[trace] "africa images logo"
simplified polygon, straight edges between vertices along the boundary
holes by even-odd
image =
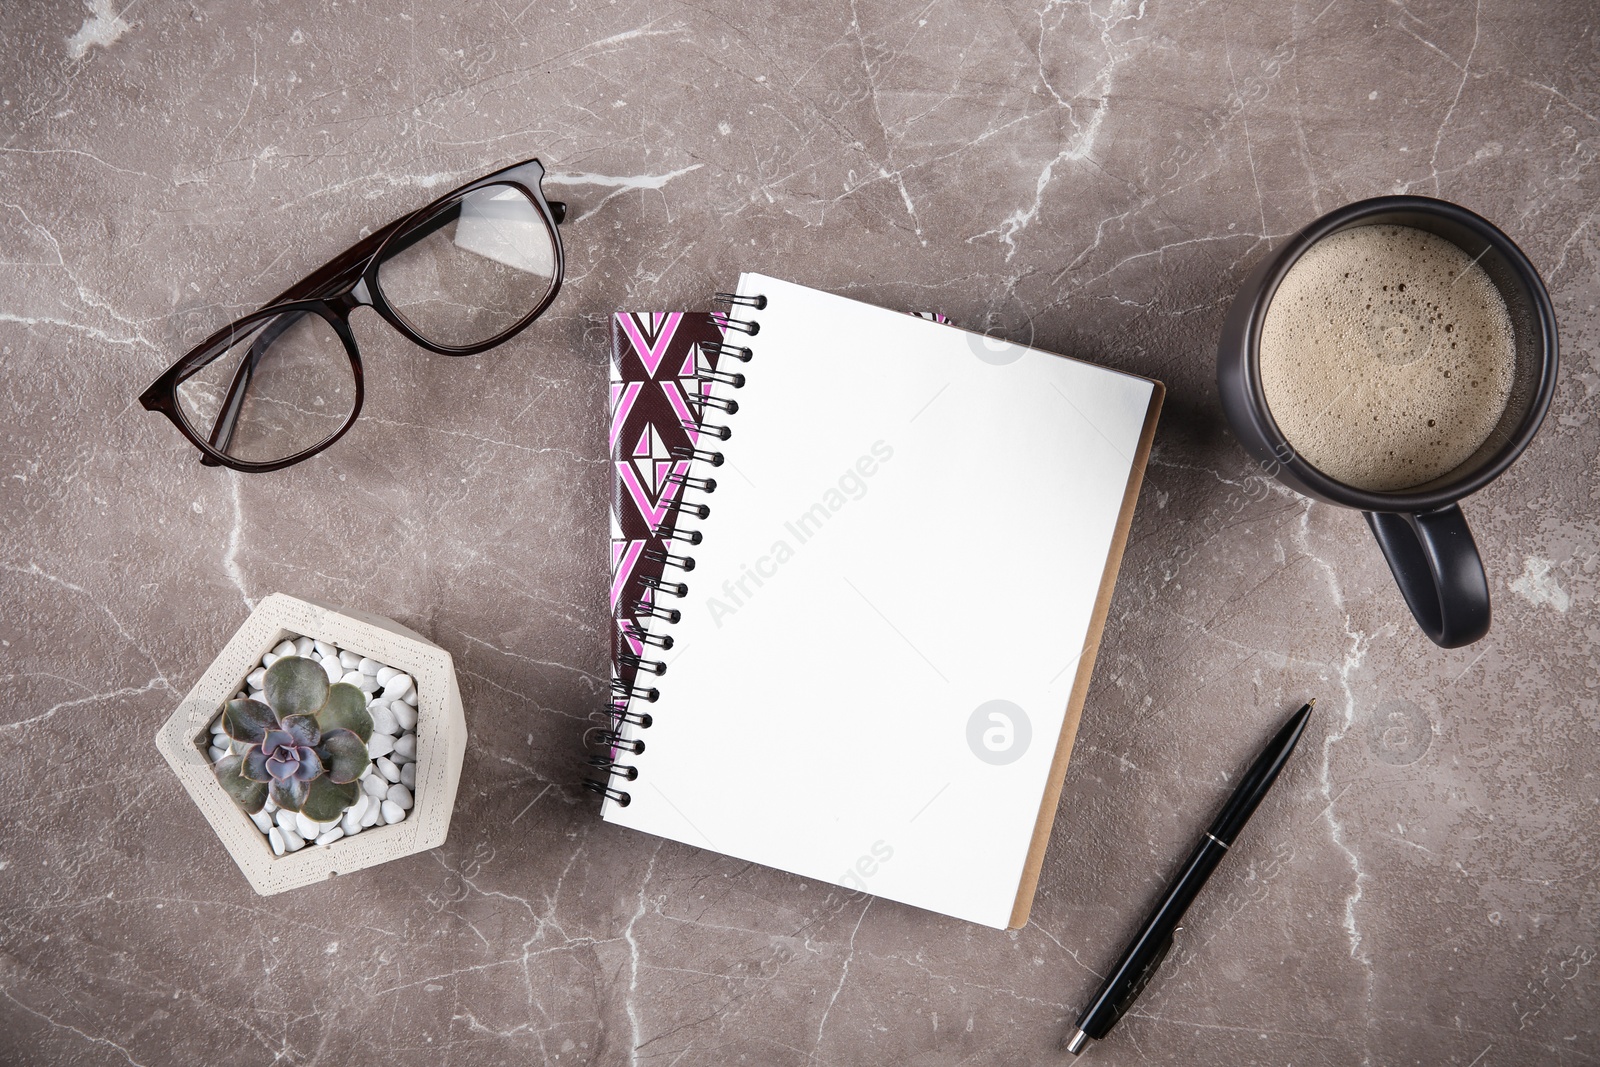
[[[723,581],[721,596],[713,595],[707,598],[706,607],[717,628],[721,628],[724,618],[737,613],[768,580],[776,576],[778,568],[793,558],[797,549],[815,537],[833,517],[851,502],[863,498],[868,491],[868,482],[894,455],[894,449],[883,440],[878,440],[837,478],[835,485],[822,494],[821,499],[792,520],[783,523],[788,537],[776,539],[768,552],[751,563],[742,564],[739,578]]]
[[[1021,304],[1012,299],[990,307],[967,334],[968,347],[982,362],[995,366],[1006,366],[1019,360],[1034,341],[1035,329],[1033,318]]]
[[[1001,766],[1015,762],[1025,754],[1031,741],[1031,722],[1020,706],[1005,700],[990,700],[980,705],[969,717],[966,728],[967,743],[972,753],[985,763]]]

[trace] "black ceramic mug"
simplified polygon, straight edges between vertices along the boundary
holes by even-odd
[[[1362,510],[1389,564],[1404,599],[1426,635],[1442,647],[1458,647],[1479,640],[1490,628],[1490,599],[1483,564],[1458,502],[1496,478],[1521,454],[1537,433],[1551,400],[1558,366],[1557,330],[1552,305],[1540,277],[1521,250],[1502,231],[1471,211],[1446,201],[1414,196],[1386,196],[1349,204],[1315,220],[1255,268],[1236,297],[1225,320],[1218,351],[1218,384],[1223,409],[1244,447],[1278,480],[1312,499]],[[1476,452],[1446,475],[1396,492],[1363,490],[1331,478],[1301,457],[1282,434],[1266,402],[1260,372],[1260,341],[1267,310],[1282,280],[1310,246],[1334,233],[1366,225],[1399,225],[1427,231],[1460,247],[1484,270],[1505,302],[1512,326],[1515,352],[1510,398],[1496,426]]]

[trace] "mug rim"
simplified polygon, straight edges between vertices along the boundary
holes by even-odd
[[[1552,303],[1539,273],[1514,241],[1482,216],[1448,200],[1414,195],[1387,195],[1353,202],[1320,216],[1298,231],[1276,255],[1269,258],[1267,272],[1255,289],[1256,296],[1246,325],[1244,375],[1253,403],[1275,442],[1268,445],[1274,459],[1318,495],[1359,510],[1373,512],[1421,512],[1448,506],[1476,492],[1503,473],[1531,443],[1541,427],[1554,393],[1558,364],[1558,335]],[[1351,228],[1369,217],[1402,211],[1419,212],[1444,218],[1477,233],[1503,256],[1527,295],[1538,320],[1542,352],[1538,391],[1523,421],[1491,460],[1465,478],[1422,492],[1407,490],[1390,492],[1362,489],[1334,479],[1302,457],[1279,427],[1265,396],[1260,373],[1260,340],[1268,308],[1286,274],[1314,244],[1340,230]]]

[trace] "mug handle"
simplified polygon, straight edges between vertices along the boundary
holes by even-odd
[[[1459,506],[1453,503],[1437,510],[1420,513],[1363,513],[1387,560],[1404,599],[1424,633],[1442,648],[1456,648],[1475,642],[1489,631],[1491,611],[1487,579],[1475,542]]]

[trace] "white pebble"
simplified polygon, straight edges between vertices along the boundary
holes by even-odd
[[[347,837],[359,833],[362,828],[359,815],[352,810],[347,812],[341,817],[340,828]]]
[[[361,783],[364,793],[380,797],[386,793],[387,783],[378,773],[362,779]]]
[[[401,766],[401,783],[409,789],[415,789],[416,763],[409,763]]]
[[[364,692],[370,694],[376,693],[380,688],[379,684],[374,676],[365,674],[360,674],[361,680],[357,685]]]
[[[363,790],[358,792],[356,801],[351,804],[344,814],[348,815],[353,814],[357,819],[364,814],[366,809],[369,805],[377,802],[372,795]]]
[[[389,680],[383,687],[383,699],[390,701],[403,698],[412,689],[413,681],[408,674],[398,674]]]
[[[330,684],[334,684],[340,681],[343,676],[343,668],[335,658],[330,657],[323,660],[321,665],[327,676]]]
[[[301,813],[297,813],[294,828],[304,838],[309,840],[314,839],[322,832],[318,823]]]
[[[215,735],[225,733],[225,723],[222,716],[218,716],[210,725],[210,732]]]
[[[394,742],[394,751],[400,755],[414,760],[416,753],[416,734],[407,732]]]
[[[405,810],[392,801],[386,799],[381,806],[382,819],[387,824],[393,824],[402,820],[405,816]]]
[[[284,809],[280,809],[276,812],[275,821],[278,826],[285,829],[295,829],[298,813]]]
[[[368,756],[374,759],[388,755],[394,751],[396,739],[392,735],[374,732],[367,743]]]
[[[264,811],[257,811],[249,816],[258,829],[265,833],[269,834],[274,827],[271,814]]]
[[[402,702],[390,705],[398,725],[404,730],[414,730],[417,724],[418,714],[413,704]]]
[[[268,840],[274,855],[281,856],[285,853],[285,842],[282,830],[276,827],[272,827],[268,833]]]
[[[381,703],[373,703],[368,709],[373,721],[373,733],[393,735],[400,733],[399,725],[394,712],[388,705]]]
[[[293,643],[296,655],[303,657],[309,656],[313,650],[315,645],[314,639],[302,636],[296,639]]]
[[[332,843],[344,837],[345,833],[341,827],[336,826],[315,838],[315,844],[319,846],[324,846]]]
[[[384,665],[368,657],[363,657],[358,661],[357,670],[364,674],[375,676]]]
[[[395,804],[404,810],[409,810],[413,805],[413,797],[409,789],[403,783],[398,783],[391,786],[387,793],[387,801]]]
[[[339,662],[348,670],[352,670],[356,669],[361,660],[361,657],[351,652],[345,651],[339,651],[338,656]]]
[[[339,678],[339,682],[352,685],[359,686],[366,676],[361,675],[358,671],[349,670]]]
[[[379,803],[373,803],[366,810],[360,820],[360,825],[364,828],[369,828],[377,824],[381,818],[381,808]]]
[[[323,657],[332,658],[337,658],[338,652],[337,648],[332,644],[319,640],[314,642],[315,651]]]
[[[279,809],[278,805],[269,796],[262,810],[270,814],[278,811]]]
[[[281,829],[280,831],[283,837],[286,851],[293,853],[305,845],[305,840],[295,830],[287,829]]]
[[[396,752],[389,757],[396,765],[402,768],[415,762],[415,757],[409,757]]]
[[[417,707],[419,700],[417,692],[413,689],[404,695],[402,700],[413,708]]]
[[[270,668],[280,656],[272,652],[264,654],[261,661],[264,668]]]
[[[277,644],[271,651],[279,657],[292,656],[296,654],[296,647],[293,641],[287,639]]]
[[[380,685],[386,685],[390,679],[402,672],[392,667],[386,665],[379,668],[374,674]]]
[[[398,782],[400,775],[399,767],[394,763],[385,757],[379,757],[374,761],[380,775],[390,783]]]
[[[258,668],[247,676],[246,681],[247,686],[252,690],[259,690],[263,688],[266,671],[265,668]]]
[[[210,761],[215,764],[227,754],[226,748],[213,746],[209,750]]]

